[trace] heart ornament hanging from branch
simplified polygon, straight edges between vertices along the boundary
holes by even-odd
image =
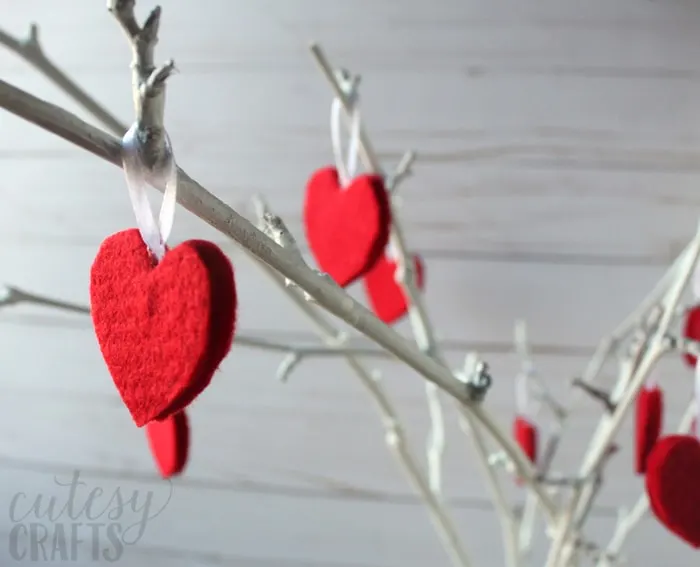
[[[193,239],[168,250],[165,244],[171,229],[176,203],[176,169],[173,161],[166,178],[159,181],[166,187],[158,223],[154,217],[145,191],[147,175],[129,141],[134,127],[125,136],[124,168],[139,228],[122,231],[107,238],[101,245],[92,266],[90,276],[91,315],[99,346],[115,385],[138,428],[156,419],[164,419],[185,408],[208,386],[214,373],[231,347],[235,330],[237,299],[233,269],[226,255],[213,243]]]
[[[390,206],[382,178],[373,174],[355,177],[348,185],[342,186],[337,169],[329,167],[316,171],[308,182],[303,212],[303,217],[307,241],[320,270],[326,273],[341,287],[345,287],[367,273],[381,257],[382,252],[388,241],[391,221]]]
[[[635,473],[644,474],[647,469],[647,460],[662,431],[663,411],[663,392],[656,384],[648,383],[641,389],[637,398],[635,410]]]
[[[517,321],[515,329],[515,348],[521,358],[521,368],[516,376],[515,386],[516,415],[513,421],[513,435],[514,439],[530,462],[536,464],[538,459],[539,431],[533,417],[537,412],[530,399],[530,392],[532,377],[534,373],[534,368],[530,358],[526,327],[524,321]],[[522,479],[516,479],[518,484],[522,484]]]
[[[340,137],[341,102],[335,98],[331,108],[331,130],[336,166],[319,169],[312,175],[307,184],[303,210],[303,220],[307,241],[320,270],[326,273],[341,287],[346,287],[369,271],[380,258],[388,242],[391,225],[391,209],[389,197],[383,179],[380,175],[356,175],[361,132],[360,116],[355,94],[353,106],[351,132],[347,161],[343,159]]]

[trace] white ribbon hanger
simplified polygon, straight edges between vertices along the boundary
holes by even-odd
[[[122,160],[131,202],[135,215],[138,228],[145,244],[159,262],[165,255],[167,241],[172,231],[177,200],[177,168],[169,137],[165,133],[165,144],[166,156],[165,163],[156,171],[150,170],[146,167],[141,156],[143,149],[136,122],[134,123],[122,138]],[[157,221],[148,199],[147,190],[148,185],[163,189],[163,199]]]
[[[351,182],[357,171],[359,160],[361,118],[359,108],[359,97],[355,83],[347,86],[348,96],[351,102],[350,119],[350,127],[347,156],[343,157],[343,146],[341,138],[341,118],[343,114],[343,106],[341,100],[336,97],[332,100],[330,119],[331,139],[336,166],[341,186],[345,187]]]
[[[521,367],[515,379],[515,398],[517,415],[525,418],[532,422],[539,409],[539,404],[535,405],[530,399],[531,379],[535,371],[530,355],[526,322],[518,320],[515,325],[515,349],[521,360]]]

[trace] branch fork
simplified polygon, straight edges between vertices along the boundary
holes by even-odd
[[[172,59],[157,68],[154,62],[154,54],[158,39],[158,34],[162,10],[159,5],[155,7],[145,21],[143,27],[139,26],[135,16],[135,0],[108,0],[107,7],[123,30],[132,49],[132,92],[137,124],[137,135],[141,145],[141,158],[148,169],[158,169],[163,167],[171,157],[169,151],[164,123],[165,105],[165,82],[175,71],[175,64]]]

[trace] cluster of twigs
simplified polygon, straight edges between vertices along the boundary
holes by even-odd
[[[614,439],[639,390],[659,358],[674,349],[698,354],[698,344],[680,338],[674,330],[684,291],[700,254],[700,231],[648,297],[599,346],[580,379],[573,383],[571,398],[565,404],[555,400],[533,374],[536,396],[557,424],[536,467],[532,465],[507,432],[486,410],[483,403],[491,382],[487,366],[477,353],[467,353],[463,368],[450,370],[435,338],[434,328],[415,282],[412,263],[398,210],[393,211],[391,241],[397,253],[398,279],[407,298],[414,342],[404,338],[351,298],[340,287],[306,264],[285,224],[262,198],[256,200],[256,227],[179,169],[178,174],[178,202],[240,245],[242,249],[308,319],[321,341],[318,347],[296,347],[238,333],[235,344],[284,354],[277,375],[284,381],[303,360],[310,357],[339,357],[347,363],[374,402],[384,426],[386,443],[423,500],[454,566],[467,567],[473,564],[444,503],[441,491],[441,459],[445,444],[443,404],[446,393],[456,407],[463,430],[471,441],[501,521],[507,566],[518,567],[527,562],[534,537],[533,525],[540,512],[546,521],[551,542],[546,567],[567,567],[589,557],[600,567],[617,564],[623,544],[649,507],[644,494],[629,512],[621,513],[614,535],[606,547],[585,540],[583,529],[602,484],[603,469],[615,451]],[[51,61],[40,44],[38,27],[32,24],[28,38],[20,41],[0,31],[0,41],[54,82],[100,122],[110,133],[97,129],[68,112],[0,80],[0,107],[116,165],[122,167],[121,138],[128,128],[93,99]],[[133,52],[133,91],[137,126],[146,141],[146,162],[155,165],[165,149],[164,98],[166,81],[174,69],[172,60],[158,67],[153,60],[162,10],[155,8],[141,27],[134,16],[134,0],[110,0],[107,5],[126,35]],[[431,425],[426,467],[408,444],[398,412],[383,387],[377,372],[368,367],[368,358],[394,357],[424,378]],[[552,463],[572,411],[581,392],[601,402],[603,416],[578,473],[567,476],[552,471]],[[333,68],[319,45],[311,45],[311,53],[348,117],[357,101],[358,76]],[[366,171],[382,175],[393,200],[402,180],[408,176],[415,154],[409,151],[393,173],[385,171],[363,126],[359,135],[359,154]],[[87,314],[89,308],[38,296],[8,286],[0,306],[25,302]],[[519,514],[504,494],[502,471],[519,478],[528,492],[523,511]],[[324,311],[341,319],[381,348],[352,348],[349,336],[339,331]],[[617,360],[618,378],[610,393],[594,385],[608,360]],[[515,344],[529,372],[533,371],[522,323]],[[694,411],[692,401],[679,427],[687,431]]]

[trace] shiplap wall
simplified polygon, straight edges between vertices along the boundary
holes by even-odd
[[[320,40],[334,61],[362,74],[363,117],[377,147],[390,166],[409,147],[420,152],[414,178],[405,184],[403,213],[411,246],[425,256],[428,274],[427,301],[452,364],[459,364],[467,348],[477,345],[491,364],[496,383],[486,405],[506,426],[513,410],[512,379],[518,363],[510,348],[513,319],[527,318],[542,378],[562,397],[598,338],[639,300],[694,231],[699,210],[700,4],[694,1],[599,0],[438,0],[434,1],[204,0],[165,4],[158,59],[175,58],[181,73],[169,83],[167,122],[180,165],[218,196],[243,211],[253,193],[264,193],[301,239],[300,211],[303,186],[308,173],[331,160],[328,120],[331,93],[307,52],[307,41]],[[168,505],[122,558],[133,566],[429,567],[448,564],[425,514],[383,445],[382,430],[363,391],[344,365],[318,360],[303,365],[286,386],[274,382],[279,357],[235,348],[212,385],[192,407],[193,443],[187,474],[174,483]],[[142,432],[133,427],[103,365],[88,320],[29,308],[1,312],[0,501],[7,510],[14,494],[66,496],[59,486],[77,467],[89,488],[151,491],[161,504],[171,489],[158,480]],[[117,169],[8,114],[0,112],[0,261],[2,280],[41,293],[87,303],[88,271],[101,238],[134,224],[123,176]],[[124,121],[132,120],[128,48],[102,1],[4,0],[0,27],[13,34],[24,35],[31,20],[41,23],[42,43],[53,59]],[[184,210],[176,217],[175,238],[206,237],[221,243],[235,263],[240,290],[240,331],[285,340],[312,341],[311,327],[232,245]],[[445,481],[456,519],[478,567],[502,565],[498,525],[477,468],[449,410]],[[624,447],[610,468],[586,535],[605,543],[611,534],[618,505],[632,505],[643,485],[632,473],[629,422],[620,435]],[[419,452],[423,449],[427,421],[422,385],[416,375],[389,362],[380,365]],[[633,565],[691,565],[698,556],[648,519],[627,548]],[[1,78],[77,112],[77,106],[15,56],[0,49]],[[691,374],[674,358],[662,364],[658,373],[667,385],[669,428],[691,396]],[[560,465],[573,470],[600,410],[584,401],[561,453]],[[0,512],[3,563],[12,564],[6,544],[13,523]],[[542,565],[545,540],[539,540],[531,565]],[[94,564],[83,548],[76,564]],[[152,5],[139,2],[142,17]]]

